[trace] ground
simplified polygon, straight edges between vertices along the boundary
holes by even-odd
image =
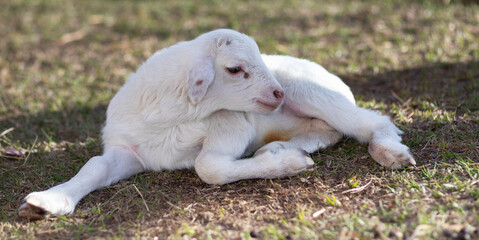
[[[479,6],[477,1],[422,0],[386,1],[304,1],[282,0],[272,3],[264,1],[77,1],[72,0],[10,1],[0,0],[0,177],[0,239],[138,238],[143,239],[255,239],[479,239]],[[109,101],[131,72],[157,50],[215,28],[233,28],[254,37],[263,53],[291,55],[316,61],[343,79],[352,89],[360,106],[376,110],[389,116],[404,131],[403,142],[410,147],[418,163],[417,167],[394,171],[382,168],[368,156],[367,146],[346,138],[331,148],[312,154],[316,164],[314,168],[295,177],[269,180],[261,179],[242,181],[222,186],[207,185],[201,181],[193,170],[142,173],[113,186],[93,192],[80,202],[74,214],[30,222],[19,218],[17,209],[28,192],[45,189],[70,179],[90,157],[101,154],[100,133]]]

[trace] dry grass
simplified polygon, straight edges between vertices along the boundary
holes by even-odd
[[[473,1],[321,1],[276,1],[275,5],[259,1],[197,1],[192,3],[164,1],[0,1],[0,133],[0,239],[138,238],[259,239],[479,239],[479,6]],[[360,106],[375,109],[390,116],[405,131],[404,142],[410,146],[418,162],[418,168],[395,171],[380,168],[368,155],[366,147],[348,138],[329,149],[314,154],[316,165],[312,171],[287,179],[241,181],[223,186],[204,185],[192,170],[140,174],[113,186],[94,192],[81,201],[74,214],[35,222],[19,219],[16,210],[27,193],[48,188],[72,177],[89,158],[101,153],[100,133],[107,104],[129,73],[156,50],[182,40],[190,39],[203,32],[224,27],[237,29],[254,37],[263,51],[313,59],[340,76],[352,87]]]

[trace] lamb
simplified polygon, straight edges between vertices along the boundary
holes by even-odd
[[[78,202],[91,191],[110,185],[138,173],[149,170],[155,171],[194,168],[201,179],[208,184],[225,184],[244,179],[263,178],[278,178],[295,175],[311,167],[315,164],[308,154],[335,144],[345,135],[369,144],[369,151],[373,159],[381,165],[393,169],[416,164],[407,146],[401,144],[400,130],[387,118],[375,112],[357,107],[352,92],[340,79],[317,64],[306,60],[285,56],[261,55],[254,39],[233,30],[221,29],[203,34],[190,41],[181,42],[157,52],[131,74],[125,84],[110,102],[103,134],[104,155],[91,158],[71,180],[44,191],[29,193],[19,209],[19,216],[30,219],[41,219],[49,215],[65,215],[73,212]]]

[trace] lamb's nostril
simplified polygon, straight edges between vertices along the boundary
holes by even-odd
[[[275,97],[275,98],[280,99],[284,98],[283,97],[283,92],[278,90],[275,90],[273,93]]]

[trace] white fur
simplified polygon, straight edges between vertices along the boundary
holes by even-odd
[[[111,184],[145,170],[181,169],[194,167],[200,178],[209,184],[223,184],[249,178],[275,178],[294,175],[312,166],[313,162],[308,154],[336,143],[344,134],[355,138],[362,142],[371,142],[370,151],[374,159],[383,166],[396,168],[415,163],[407,147],[401,144],[400,132],[388,118],[372,111],[356,107],[353,95],[347,86],[337,77],[315,63],[291,57],[261,55],[255,42],[247,36],[231,30],[217,30],[202,35],[192,41],[182,42],[157,52],[129,77],[126,83],[115,96],[108,107],[106,125],[103,130],[104,155],[91,158],[74,178],[69,181],[45,191],[30,193],[19,211],[20,216],[31,218],[41,218],[49,214],[63,215],[73,212],[78,201],[91,191]],[[226,69],[241,66],[241,72],[233,74]]]

